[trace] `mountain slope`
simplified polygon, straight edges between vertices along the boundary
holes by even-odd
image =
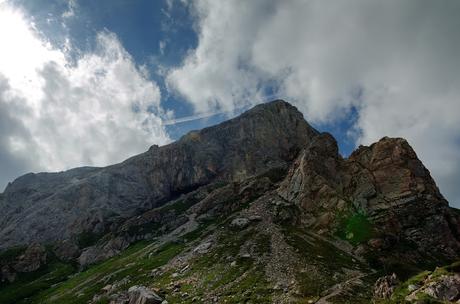
[[[346,160],[339,155],[335,139],[330,134],[317,132],[307,124],[297,109],[282,100],[255,107],[237,118],[213,127],[190,133],[171,145],[151,149],[120,164],[104,168],[80,168],[61,173],[26,175],[10,185],[3,195],[0,237],[3,247],[36,241],[48,246],[33,245],[3,252],[0,256],[1,276],[0,303],[127,303],[128,299],[151,293],[172,303],[369,303],[373,296],[374,284],[379,276],[395,272],[403,281],[421,271],[460,259],[460,212],[447,204],[430,175],[408,143],[402,138],[384,138],[369,147],[360,147]]]
[[[246,177],[271,167],[285,166],[309,140],[318,133],[303,120],[302,114],[289,104],[281,101],[277,101],[266,105],[256,107],[240,116],[216,126],[187,134],[177,142],[161,147],[153,146],[146,152],[116,165],[103,168],[79,168],[60,173],[50,173],[28,174],[19,178],[7,187],[0,202],[0,248],[33,242],[52,242],[73,237],[83,232],[101,233],[120,220],[160,205],[176,195],[217,180],[232,180]]]

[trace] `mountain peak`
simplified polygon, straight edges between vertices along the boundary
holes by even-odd
[[[283,100],[275,100],[270,102],[259,104],[244,112],[240,115],[216,125],[212,126],[196,131],[191,131],[182,138],[186,139],[197,139],[197,137],[204,135],[212,136],[221,132],[225,129],[237,133],[231,135],[239,136],[241,132],[254,131],[249,129],[256,127],[266,130],[265,134],[255,132],[247,135],[251,135],[256,137],[260,135],[268,135],[267,131],[278,131],[283,127],[285,130],[292,129],[292,132],[305,133],[301,135],[308,140],[320,133],[307,123],[304,118],[302,113],[294,106]],[[305,142],[305,139],[300,140]]]

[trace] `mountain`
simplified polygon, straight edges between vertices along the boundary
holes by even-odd
[[[103,168],[79,168],[60,173],[50,173],[28,174],[19,178],[7,186],[0,203],[0,243],[3,248],[35,241],[42,242],[52,242],[74,236],[79,233],[90,231],[97,233],[103,232],[115,222],[149,209],[160,206],[175,196],[218,180],[227,181],[241,179],[272,167],[280,167],[287,166],[300,150],[317,132],[304,121],[301,114],[290,105],[282,101],[266,106],[259,106],[236,118],[223,123],[218,126],[187,134],[177,142],[161,147],[153,146],[146,152],[131,158],[119,164]]]
[[[0,303],[160,303],[164,300],[173,303],[368,303],[372,301],[398,301],[411,284],[400,283],[425,270],[438,274],[433,267],[454,263],[460,257],[460,211],[449,206],[426,169],[406,140],[386,137],[368,147],[361,146],[347,158],[341,158],[334,138],[311,127],[295,107],[284,101],[279,100],[257,106],[237,117],[218,125],[189,133],[176,142],[162,147],[153,146],[146,152],[115,165],[103,168],[84,167],[58,173],[27,174],[10,183],[0,198],[0,264],[1,268]],[[417,301],[421,295],[434,301],[460,301],[459,268],[453,266],[441,273],[446,279],[426,281],[428,285],[441,284],[436,292],[419,282],[418,293],[409,299],[409,292],[402,298]]]

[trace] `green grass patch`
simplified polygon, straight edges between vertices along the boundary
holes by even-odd
[[[269,283],[266,279],[264,269],[261,267],[255,267],[245,272],[241,280],[234,284],[226,290],[224,294],[222,299],[224,303],[271,303],[272,290],[269,286]]]
[[[75,268],[72,264],[67,264],[57,261],[53,261],[35,272],[29,273],[19,273],[17,279],[14,283],[2,286],[0,289],[0,303],[4,304],[23,303],[35,303],[31,298],[33,297],[42,291],[49,289],[51,286],[67,279],[68,276],[75,272]]]
[[[352,244],[355,245],[366,242],[374,236],[375,232],[373,225],[370,221],[366,215],[360,212],[355,212],[350,214],[345,214],[340,217],[338,229],[336,232],[336,235],[341,238],[348,241]]]

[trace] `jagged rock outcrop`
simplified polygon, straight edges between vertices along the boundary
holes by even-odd
[[[302,214],[301,218],[303,225],[309,226],[313,226],[319,229],[326,229],[331,228],[331,222],[334,218],[334,214],[337,210],[343,210],[345,206],[341,192],[341,177],[340,166],[343,161],[339,155],[336,140],[329,134],[323,133],[312,140],[300,154],[291,167],[287,176],[279,187],[278,191],[279,195],[287,201],[292,202],[302,210]]]
[[[398,285],[400,282],[397,277],[394,273],[391,275],[385,276],[378,279],[375,284],[374,287],[374,298],[377,299],[390,299],[393,294],[395,289]]]
[[[114,237],[100,245],[91,246],[86,248],[81,254],[78,258],[78,261],[81,266],[85,266],[91,264],[102,261],[111,257],[119,253],[128,247],[130,243],[126,238],[120,237]]]
[[[367,244],[361,244],[359,249],[361,254],[383,250],[391,254],[380,254],[378,259],[385,263],[394,258],[394,254],[398,255],[398,259],[415,262],[444,258],[448,262],[460,257],[460,218],[457,212],[450,207],[439,191],[429,172],[424,166],[406,140],[399,138],[384,138],[369,147],[360,146],[348,159],[343,159],[338,153],[337,145],[333,137],[327,134],[321,134],[313,139],[301,153],[292,166],[287,177],[281,184],[278,191],[283,198],[294,203],[300,207],[302,214],[301,219],[303,224],[322,233],[337,234],[348,218],[357,215],[370,224],[363,223],[361,230],[369,229]],[[405,250],[409,246],[412,251]]]
[[[45,248],[42,244],[34,243],[24,249],[19,249],[19,252],[17,256],[13,255],[8,256],[5,258],[0,259],[0,282],[13,282],[16,280],[18,273],[26,273],[33,272],[39,269],[46,264],[47,260],[47,253]]]
[[[99,234],[105,232],[113,225],[119,224],[120,220],[161,205],[176,195],[217,180],[238,180],[274,167],[286,167],[297,154],[318,132],[308,125],[299,111],[285,101],[276,101],[266,104],[257,106],[240,116],[213,127],[189,133],[176,142],[162,147],[152,146],[147,152],[131,158],[119,164],[103,168],[80,168],[58,173],[44,173],[24,175],[8,185],[0,202],[0,248],[37,241],[44,243],[73,238],[80,233],[87,232]]]
[[[441,194],[429,172],[424,166],[406,140],[399,138],[384,138],[369,147],[361,147],[350,156],[347,166],[349,173],[348,182],[344,183],[344,189],[348,189],[348,194],[359,206],[363,205],[363,210],[367,213],[377,229],[380,236],[391,250],[396,247],[409,247],[418,252],[410,256],[405,254],[405,257],[410,259],[425,259],[438,261],[442,257],[450,261],[458,258],[460,250],[460,219],[457,212],[448,206],[448,203]],[[365,176],[360,180],[356,179],[360,176]]]

